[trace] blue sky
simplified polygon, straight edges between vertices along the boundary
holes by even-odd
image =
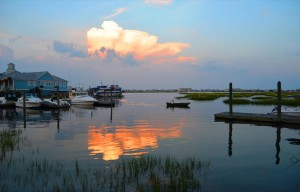
[[[300,89],[300,0],[215,0],[211,1],[193,0],[133,0],[129,1],[93,0],[84,1],[80,0],[71,1],[65,0],[30,0],[26,1],[18,0],[1,0],[0,5],[0,71],[5,71],[9,62],[15,63],[17,70],[23,72],[46,71],[68,80],[71,86],[96,86],[101,82],[105,84],[117,83],[126,89],[148,89],[157,88],[162,89],[186,87],[197,89],[225,89],[231,81],[234,87],[249,89],[274,89],[278,80],[282,82],[283,89]]]

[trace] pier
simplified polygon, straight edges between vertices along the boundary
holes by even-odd
[[[282,101],[281,96],[281,83],[280,80],[277,84],[277,110],[278,108],[277,114],[269,114],[249,113],[233,112],[232,101],[233,96],[232,89],[232,83],[229,84],[229,112],[224,112],[215,114],[215,120],[218,121],[230,121],[230,122],[234,121],[238,122],[261,123],[269,123],[273,125],[280,125],[287,124],[300,125],[300,117],[296,116],[283,115],[281,112]]]
[[[283,115],[280,117],[276,116],[278,115],[267,114],[247,113],[241,113],[237,112],[233,113],[228,112],[225,112],[221,113],[215,114],[215,119],[218,120],[223,120],[238,121],[242,121],[252,123],[259,122],[263,122],[275,124],[299,124],[300,126],[300,118],[295,116],[291,116]]]

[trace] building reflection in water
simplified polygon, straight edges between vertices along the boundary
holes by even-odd
[[[157,148],[158,148],[158,139],[166,139],[177,138],[181,137],[181,132],[180,127],[182,127],[182,123],[177,122],[172,125],[166,126],[162,126],[164,125],[158,127],[151,124],[146,120],[140,120],[135,122],[130,126],[109,126],[105,125],[97,127],[98,126],[89,126],[88,135],[88,149],[91,155],[103,154],[103,160],[117,160],[122,155],[139,156]]]

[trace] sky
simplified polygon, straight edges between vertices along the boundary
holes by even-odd
[[[68,81],[70,86],[79,87],[93,87],[102,84],[117,84],[124,89],[175,89],[182,88],[205,89],[227,89],[231,81],[234,88],[251,89],[276,89],[278,80],[282,82],[282,89],[300,89],[300,0],[131,0],[125,1],[115,0],[0,0],[0,72],[6,71],[8,63],[14,63],[19,72],[30,72],[47,71]]]

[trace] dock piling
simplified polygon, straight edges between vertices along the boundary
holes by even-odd
[[[233,102],[232,101],[233,97],[232,88],[232,82],[230,82],[229,87],[229,112],[231,116],[233,112],[233,108],[232,104]]]
[[[281,109],[282,101],[281,96],[282,98],[281,89],[281,83],[282,82],[278,81],[277,86],[277,101],[278,99],[277,104],[277,117],[280,118],[281,118]]]

